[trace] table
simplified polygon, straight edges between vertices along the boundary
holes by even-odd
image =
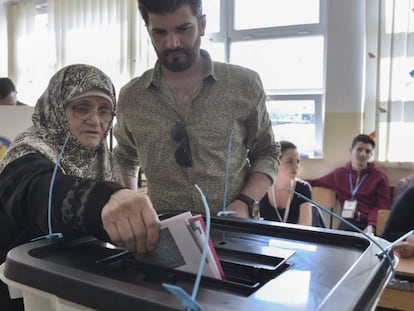
[[[406,258],[407,259],[401,258],[399,261],[395,274],[395,278],[403,281],[400,288],[395,287],[391,286],[386,287],[382,295],[378,306],[383,307],[394,309],[403,310],[414,310],[414,257]],[[406,281],[411,282],[407,283]]]

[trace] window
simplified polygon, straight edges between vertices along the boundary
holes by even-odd
[[[257,0],[253,6],[251,0],[209,0],[204,2],[204,11],[207,16],[207,26],[206,35],[203,39],[202,47],[209,51],[213,59],[243,66],[253,69],[260,74],[268,99],[267,106],[271,117],[276,140],[289,140],[297,144],[299,151],[305,156],[311,158],[322,157],[323,134],[323,118],[322,113],[324,88],[325,56],[325,2],[321,0]]]
[[[145,33],[145,39],[140,41],[135,39],[145,31],[141,19],[137,19],[138,10],[136,0],[101,1],[87,0],[78,1],[44,0],[31,1],[7,2],[8,17],[12,33],[9,37],[9,44],[12,48],[9,58],[13,65],[10,71],[12,76],[16,76],[20,100],[30,105],[34,105],[36,100],[46,87],[51,75],[64,66],[75,63],[86,63],[97,67],[104,71],[110,77],[118,91],[140,70],[152,65],[153,49]]]
[[[51,75],[55,70],[55,64],[56,60],[53,48],[54,44],[48,30],[48,17],[45,3],[37,3],[26,2],[17,4],[13,2],[8,4],[7,9],[8,17],[12,21],[8,23],[13,26],[8,29],[11,33],[8,43],[10,47],[9,51],[13,51],[9,57],[9,73],[14,79],[18,93],[18,100],[33,107],[36,101],[44,90]],[[10,38],[15,38],[13,41]]]
[[[321,123],[316,123],[316,119],[322,119],[321,105],[319,96],[312,97],[308,95],[299,95],[295,96],[285,95],[280,96],[268,96],[267,107],[272,122],[272,126],[279,140],[289,140],[294,142],[299,147],[302,158],[318,158],[322,156],[322,149],[319,143],[322,139],[318,135],[323,132]],[[291,139],[295,136],[295,140]]]
[[[390,1],[368,2],[373,7],[368,7],[367,11],[379,13],[368,21],[367,45],[371,56],[371,62],[377,61],[375,66],[368,66],[366,84],[366,99],[364,123],[366,132],[375,131],[377,140],[377,157],[379,161],[392,162],[407,162],[414,162],[414,146],[411,142],[413,136],[414,122],[414,23],[413,0],[394,0]],[[412,169],[412,164],[406,166]]]

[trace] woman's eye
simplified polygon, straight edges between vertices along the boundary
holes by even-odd
[[[72,109],[74,109],[76,113],[85,114],[89,113],[92,110],[88,107],[82,106],[77,106]]]

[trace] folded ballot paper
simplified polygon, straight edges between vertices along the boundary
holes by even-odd
[[[203,217],[200,215],[192,216],[191,212],[185,212],[161,221],[161,227],[159,244],[156,249],[145,256],[137,258],[140,261],[163,266],[169,268],[196,274],[199,267],[205,240],[205,225]],[[211,239],[209,237],[208,251],[204,269],[203,276],[224,280],[225,276]]]

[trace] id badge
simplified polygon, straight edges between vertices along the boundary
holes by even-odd
[[[355,200],[351,201],[349,200],[345,200],[344,203],[341,216],[344,218],[353,218],[357,205],[357,201]]]

